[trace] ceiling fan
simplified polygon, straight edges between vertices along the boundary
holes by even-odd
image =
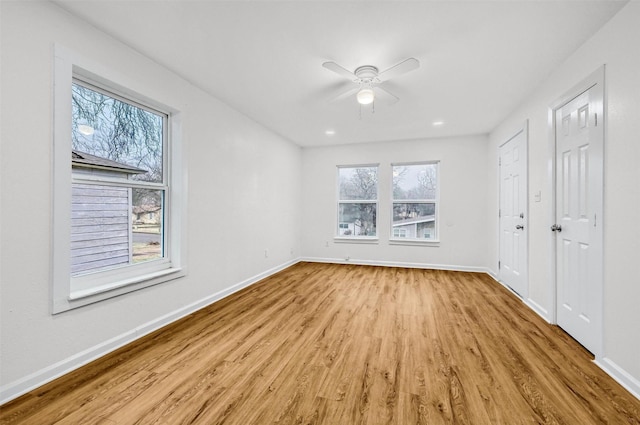
[[[414,58],[409,58],[381,72],[379,72],[377,67],[370,65],[364,65],[357,68],[352,72],[332,61],[324,62],[322,66],[344,77],[357,84],[358,86],[339,95],[331,100],[334,102],[347,98],[355,94],[359,104],[366,105],[372,103],[376,97],[380,97],[392,104],[400,99],[380,85],[389,80],[419,68],[420,64],[418,60]]]

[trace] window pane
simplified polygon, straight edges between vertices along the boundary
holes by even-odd
[[[163,257],[163,224],[162,191],[90,184],[72,184],[71,267],[73,276],[108,269]]]
[[[129,231],[130,189],[125,187],[119,187],[79,184],[72,184],[71,264],[72,275],[101,270],[116,266],[129,264],[130,259],[129,242]]]
[[[377,200],[377,167],[368,167],[346,168],[341,167],[339,170],[339,184],[340,188],[339,192],[340,200]]]
[[[435,203],[393,203],[393,220],[392,225],[394,237],[418,238],[435,239],[435,222],[436,218],[435,213]]]
[[[400,200],[416,200],[420,199],[425,200],[432,200],[436,198],[437,182],[437,164],[421,164],[417,165],[409,165],[393,166],[393,199]]]
[[[77,160],[74,165],[93,170],[111,171],[115,177],[128,178],[134,180],[159,183],[163,182],[163,126],[164,120],[162,115],[153,113],[132,104],[121,101],[102,93],[74,83],[72,87],[72,148]]]
[[[163,205],[163,191],[158,190],[140,189],[136,188],[132,190],[132,235],[133,241],[132,262],[137,263],[150,260],[162,258],[164,256],[163,249],[163,226],[164,222]]]
[[[338,236],[376,236],[376,204],[372,203],[339,203]]]

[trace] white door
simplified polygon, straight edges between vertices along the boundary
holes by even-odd
[[[527,221],[528,217],[527,190],[527,132],[525,128],[499,148],[500,186],[500,206],[499,219],[500,239],[499,280],[508,286],[523,298],[527,297],[528,282],[527,275],[527,234],[528,228]]]
[[[555,110],[556,162],[556,204],[555,223],[551,228],[556,234],[556,281],[557,287],[556,302],[557,323],[593,354],[599,353],[601,337],[603,277],[602,273],[603,217],[603,159],[604,143],[603,122],[603,79],[578,93],[576,97]]]

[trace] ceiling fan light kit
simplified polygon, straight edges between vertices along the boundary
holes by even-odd
[[[324,62],[322,66],[348,79],[359,86],[354,89],[352,88],[336,97],[333,101],[337,101],[349,97],[355,94],[357,102],[361,105],[367,105],[373,103],[375,99],[379,96],[392,104],[400,99],[379,85],[383,82],[411,71],[418,68],[420,64],[418,60],[414,58],[409,58],[380,73],[377,67],[370,65],[364,65],[357,68],[352,72],[334,62]]]
[[[358,103],[362,105],[366,105],[370,104],[374,101],[375,95],[374,90],[371,88],[363,88],[356,94]]]

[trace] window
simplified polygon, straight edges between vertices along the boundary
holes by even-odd
[[[393,237],[396,238],[406,238],[407,236],[407,229],[401,228],[393,228]]]
[[[76,79],[72,85],[72,149],[70,154],[72,171],[71,268],[72,277],[84,276],[104,270],[165,258],[166,235],[164,231],[166,222],[163,213],[168,189],[165,168],[165,130],[167,126],[167,114],[136,104]]]
[[[100,66],[101,76],[82,65],[95,63],[85,61],[74,53],[56,45],[54,115],[53,254],[53,310],[54,314],[183,276],[186,257],[181,249],[185,232],[184,191],[182,187],[180,155],[179,111],[156,102],[108,79],[109,75],[120,75]]]
[[[437,241],[437,208],[438,186],[438,162],[426,162],[425,163],[403,164],[392,165],[393,184],[392,193],[392,221],[391,225],[393,238],[412,239],[426,241]]]
[[[337,236],[349,238],[375,238],[377,234],[377,166],[359,166],[355,167],[338,167],[338,223]]]

